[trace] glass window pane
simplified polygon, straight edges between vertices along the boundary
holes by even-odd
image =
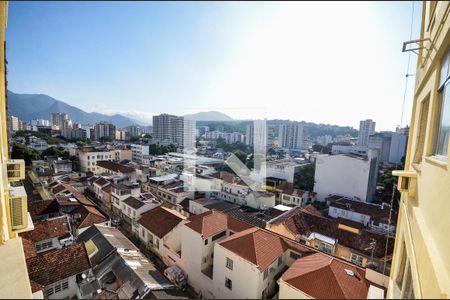
[[[436,155],[447,156],[448,154],[448,147],[450,128],[450,89],[449,85],[446,85],[443,96],[441,116],[440,120],[438,137],[436,151]]]
[[[450,52],[447,52],[444,57],[441,64],[440,80],[439,85],[440,87],[444,83],[448,76],[449,72],[450,54]]]

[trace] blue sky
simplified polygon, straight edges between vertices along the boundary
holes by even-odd
[[[181,114],[218,109],[236,118],[278,118],[344,125],[357,127],[360,119],[373,118],[377,123],[377,130],[394,129],[400,119],[408,54],[401,52],[402,42],[409,39],[412,2],[322,3],[172,2],[10,2],[7,30],[7,53],[9,65],[9,89],[19,93],[43,93],[88,111],[95,111],[109,114],[118,112],[143,120],[149,120],[153,114],[166,113]],[[415,2],[413,39],[419,36],[421,2]],[[412,99],[413,77],[410,81],[403,125],[409,123]],[[417,57],[412,54],[410,74],[414,72]]]

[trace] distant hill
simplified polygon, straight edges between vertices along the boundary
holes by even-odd
[[[33,119],[45,119],[50,120],[51,116],[51,113],[67,113],[74,122],[85,124],[93,124],[102,121],[110,122],[121,128],[134,124],[141,124],[143,123],[119,114],[111,115],[107,115],[94,112],[88,113],[78,108],[44,94],[19,94],[9,91],[7,92],[8,100],[8,115],[13,115],[24,121],[29,121]]]
[[[185,115],[184,117],[197,121],[233,121],[234,119],[223,113],[216,111],[210,111],[206,112],[200,112],[198,113]]]

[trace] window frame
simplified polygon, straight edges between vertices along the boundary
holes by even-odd
[[[225,287],[229,289],[230,290],[232,290],[232,280],[227,277],[225,277]]]
[[[234,264],[233,260],[228,257],[226,257],[226,265],[225,263],[226,268],[227,268],[232,271],[233,269],[233,262]]]

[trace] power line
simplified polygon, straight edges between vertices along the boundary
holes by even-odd
[[[400,127],[402,127],[403,123],[404,110],[405,106],[406,96],[408,84],[410,65],[411,57],[411,53],[409,50],[408,55],[407,69],[405,79],[405,85],[402,104],[401,116]],[[409,40],[412,40],[412,35],[414,20],[414,1],[412,1],[412,11],[411,16],[410,31]]]

